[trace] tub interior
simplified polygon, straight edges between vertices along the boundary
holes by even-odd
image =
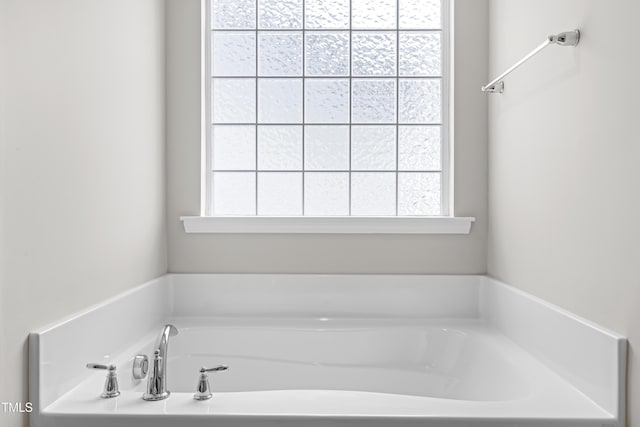
[[[388,326],[379,321],[369,325],[323,320],[303,321],[304,325],[284,324],[200,325],[190,325],[186,322],[174,322],[181,332],[170,340],[168,352],[167,382],[172,393],[194,393],[201,366],[229,365],[229,370],[208,375],[213,393],[232,393],[279,390],[338,390],[393,394],[476,401],[500,401],[524,398],[530,393],[530,386],[518,370],[488,337],[477,331],[458,326],[396,325]],[[121,381],[122,390],[144,391],[146,380],[137,381],[127,378]],[[140,352],[149,354],[154,343],[148,342]]]

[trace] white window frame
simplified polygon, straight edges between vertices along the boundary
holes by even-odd
[[[201,60],[201,78],[203,90],[201,100],[201,211],[199,216],[182,216],[182,220],[186,233],[317,233],[394,234],[469,234],[474,217],[453,217],[454,205],[453,118],[453,4],[455,0],[442,0],[442,118],[441,129],[442,135],[441,208],[442,216],[386,216],[374,217],[352,216],[332,216],[322,217],[302,216],[280,217],[256,216],[212,216],[210,211],[211,179],[211,110],[211,0],[201,0],[202,19]]]

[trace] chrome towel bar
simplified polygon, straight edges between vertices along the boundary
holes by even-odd
[[[580,32],[577,28],[576,30],[570,31],[548,36],[546,40],[523,58],[486,85],[482,87],[482,92],[499,93],[504,93],[504,84],[503,79],[517,68],[551,44],[556,44],[562,46],[575,46],[579,43],[580,37]]]

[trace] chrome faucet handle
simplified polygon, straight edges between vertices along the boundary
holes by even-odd
[[[214,372],[227,370],[229,369],[227,365],[218,365],[218,366],[210,368],[202,367],[200,370],[201,373],[210,372]]]
[[[107,375],[104,386],[104,391],[100,396],[103,398],[111,398],[116,397],[120,395],[117,378],[116,369],[116,365],[109,365],[93,363],[89,363],[85,366],[89,369],[104,370],[108,370]]]
[[[134,357],[132,367],[132,375],[134,379],[143,379],[147,376],[149,365],[149,360],[147,355],[141,355],[139,354]]]
[[[200,370],[200,375],[197,386],[197,390],[194,394],[194,399],[199,401],[211,399],[212,395],[207,373],[210,372],[218,372],[227,370],[228,366],[224,365],[220,365],[215,367],[210,368],[202,367]]]

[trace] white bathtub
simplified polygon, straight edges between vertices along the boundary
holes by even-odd
[[[218,427],[279,426],[329,427],[338,426],[584,426],[623,425],[624,393],[620,384],[624,345],[623,338],[562,313],[554,327],[565,333],[579,333],[580,342],[561,345],[535,357],[525,343],[516,343],[502,331],[496,318],[505,307],[492,292],[508,292],[482,278],[393,277],[393,281],[353,276],[305,276],[307,286],[299,283],[302,276],[267,276],[259,284],[254,276],[172,276],[171,281],[155,283],[155,298],[164,301],[144,326],[128,324],[131,329],[146,329],[142,335],[132,331],[122,340],[114,332],[110,350],[83,348],[85,360],[50,362],[63,355],[65,347],[53,349],[54,343],[77,337],[83,322],[98,322],[95,310],[32,336],[32,345],[37,349],[39,374],[32,386],[39,388],[37,413],[32,418],[33,427],[116,426],[214,426]],[[169,340],[167,375],[170,398],[155,403],[141,400],[147,380],[134,380],[131,375],[132,356],[139,353],[149,354],[164,322],[174,324],[180,333]],[[83,363],[94,361],[117,364],[121,396],[113,399],[100,399],[105,372],[84,372]],[[228,365],[230,370],[209,375],[214,397],[204,402],[192,399],[201,366]],[[150,299],[143,288],[139,295],[134,292],[107,304],[120,304],[119,313],[126,318],[127,305]],[[571,350],[591,352],[568,366],[563,366],[575,353],[548,359],[547,355]],[[516,301],[514,308],[526,316],[526,309]],[[596,367],[599,371],[587,378],[583,375]],[[59,370],[73,369],[66,379]],[[551,320],[537,318],[543,328]],[[119,319],[117,327],[123,328],[128,322]],[[43,367],[42,354],[51,354]],[[481,313],[495,306],[495,313]],[[550,343],[556,339],[550,329]],[[67,354],[77,349],[66,347]]]

